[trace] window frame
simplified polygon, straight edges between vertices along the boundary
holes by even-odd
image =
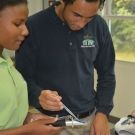
[[[105,2],[103,10],[100,12],[99,13],[105,20],[108,25],[110,33],[111,31],[111,20],[134,20],[135,22],[135,15],[133,16],[118,15],[113,15],[111,12],[112,8],[111,7],[112,0],[106,0],[106,2]],[[135,62],[128,61],[124,60],[126,61],[116,59],[116,61],[120,61],[127,62],[135,63]]]
[[[112,15],[111,12],[111,8],[112,10],[111,5],[112,0],[107,0],[105,3],[102,13],[103,19],[104,17],[106,21],[107,18],[107,20],[111,19],[124,20],[135,20],[135,14],[134,16],[130,16],[118,15]],[[108,14],[107,15],[107,13],[108,13]]]

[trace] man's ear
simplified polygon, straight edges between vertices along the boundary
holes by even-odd
[[[63,4],[64,4],[64,0],[60,0],[60,3]]]
[[[64,0],[60,0],[61,6],[63,9],[65,7],[65,3]]]

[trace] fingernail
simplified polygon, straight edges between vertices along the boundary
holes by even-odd
[[[54,117],[48,117],[51,118],[56,118]]]
[[[62,111],[63,107],[63,106],[61,106],[60,108]]]

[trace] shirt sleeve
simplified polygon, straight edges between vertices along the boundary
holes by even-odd
[[[96,96],[96,104],[97,112],[101,112],[107,115],[108,116],[111,111],[113,107],[113,98],[115,90],[115,75],[114,71],[115,59],[115,53],[113,44],[112,40],[108,27],[106,23],[104,23],[104,26],[101,26],[102,31],[101,38],[99,44],[99,48],[98,53],[96,59],[94,63],[95,68],[97,72],[98,77],[97,81]]]
[[[26,81],[28,86],[28,91],[29,105],[36,107],[34,108],[39,108],[40,106],[38,99],[38,98],[40,94],[43,89],[39,86],[36,84],[35,79],[37,67],[38,59],[38,52],[36,40],[35,35],[31,33],[32,34],[29,34],[21,45],[20,49],[16,51],[15,56],[15,64],[16,68],[22,75]],[[29,27],[27,24],[28,30],[31,30],[32,28],[32,26]],[[33,31],[35,30],[34,28]]]

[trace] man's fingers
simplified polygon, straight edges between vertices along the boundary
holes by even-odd
[[[50,104],[52,105],[48,104],[44,103],[46,102],[41,102],[40,100],[40,105],[44,108],[42,109],[53,111],[58,111],[63,109],[63,108],[62,104],[56,103]]]
[[[135,116],[135,109],[132,113],[132,116]]]
[[[90,129],[90,135],[95,135],[94,130],[93,124]]]

